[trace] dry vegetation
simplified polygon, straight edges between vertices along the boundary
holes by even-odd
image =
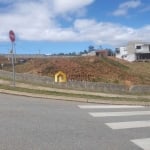
[[[34,59],[30,59],[26,62],[21,64],[16,64],[16,72],[26,72],[36,74],[53,77],[56,72],[61,70],[67,74],[68,79],[73,80],[86,80],[91,81],[98,82],[123,83],[130,86],[132,84],[146,84],[150,85],[150,62],[135,62],[131,63],[119,60],[112,58],[89,57],[58,57],[57,57],[51,57],[53,58]],[[8,62],[6,58],[0,58],[0,63],[4,62],[4,70],[11,70],[11,67],[10,62]]]

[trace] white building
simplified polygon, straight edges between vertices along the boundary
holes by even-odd
[[[96,51],[94,50],[92,51],[81,55],[84,56],[96,56]]]
[[[127,46],[116,48],[116,57],[122,59],[132,62],[138,60],[150,60],[150,43],[143,42],[137,41],[133,41],[135,42],[129,42],[127,45]]]
[[[123,47],[124,46],[117,48],[116,49],[116,57],[122,59],[126,57],[127,55],[127,50],[125,46]]]

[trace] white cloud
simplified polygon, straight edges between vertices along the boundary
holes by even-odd
[[[18,5],[18,3],[23,5],[30,4],[32,3],[36,5],[37,3],[43,5],[44,3],[46,7],[50,9],[48,10],[54,13],[52,14],[59,14],[59,15],[70,12],[76,12],[80,9],[84,8],[89,5],[93,3],[96,0],[77,0],[73,1],[69,0],[32,0],[28,1],[24,0],[11,0],[3,1],[5,0],[0,0],[0,3],[3,4],[12,4],[12,6],[14,5]],[[80,11],[82,11],[81,9]]]
[[[49,12],[46,8],[44,4],[29,2],[27,3],[18,3],[14,6],[10,13],[0,14],[1,26],[4,28],[0,28],[0,36],[4,34],[3,38],[5,39],[3,40],[9,39],[7,38],[8,34],[8,32],[11,28],[12,29],[16,31],[19,38],[23,39],[28,40],[32,39],[37,38],[37,34],[42,31],[51,27],[55,27],[55,24],[53,20],[52,19],[48,19],[51,17]]]
[[[150,10],[150,6],[147,6],[142,9],[141,8],[141,12],[149,12]]]
[[[57,15],[62,16],[66,15],[67,17],[67,13],[76,13],[78,17],[79,16],[85,13],[85,7],[95,1],[93,0],[78,0],[74,1],[66,0],[32,0],[28,1],[24,0],[8,0],[6,1],[0,0],[0,3],[4,3],[8,5],[10,7],[7,11],[3,9],[2,8],[3,12],[1,10],[0,17],[1,22],[0,35],[0,40],[7,40],[8,38],[8,32],[11,28],[12,29],[16,31],[19,38],[26,40],[37,40],[46,39],[43,33],[46,33],[46,37],[48,32],[49,33],[56,32],[55,35],[56,37],[60,37],[56,34],[63,34],[67,32],[68,34],[68,29],[60,29],[59,24],[56,20]],[[80,12],[77,10],[82,9]],[[55,40],[54,34],[52,38],[54,38]],[[51,40],[51,35],[50,38]]]
[[[60,15],[74,11],[75,12],[80,8],[84,8],[88,5],[94,1],[92,0],[85,0],[83,3],[83,0],[77,0],[73,2],[67,6],[60,7],[62,3],[58,0],[43,0],[31,0],[29,3],[24,0],[16,0],[17,2],[12,5],[12,9],[7,12],[0,13],[1,26],[0,31],[0,41],[9,41],[8,33],[10,29],[14,30],[16,34],[18,39],[23,40],[33,40],[39,41],[44,40],[57,42],[58,41],[90,41],[100,45],[107,44],[116,46],[131,40],[136,40],[138,39],[146,41],[150,41],[150,35],[149,37],[150,30],[150,26],[145,26],[141,28],[137,29],[132,28],[118,24],[114,23],[106,22],[97,22],[96,20],[84,19],[77,19],[73,21],[74,23],[67,28],[63,28],[56,20],[56,15],[58,14]],[[136,7],[139,4],[132,4],[132,8]],[[66,3],[71,0],[60,0]],[[121,6],[127,7],[127,3]],[[131,3],[129,8],[131,8]],[[12,1],[14,0],[10,0],[8,1]]]
[[[141,1],[139,0],[132,0],[125,2],[119,5],[118,9],[113,12],[113,15],[116,16],[123,16],[127,15],[129,10],[132,9],[134,9],[140,6],[141,5]]]
[[[78,36],[78,40],[85,41],[83,40],[91,41],[99,45],[108,44],[113,45],[111,46],[116,46],[120,45],[129,41],[135,40],[150,41],[150,35],[149,37],[150,29],[150,24],[149,26],[145,26],[141,28],[137,29],[132,28],[118,24],[106,22],[97,22],[93,20],[76,20],[74,27],[75,31],[78,33],[77,38]]]
[[[60,14],[63,13],[78,11],[80,9],[94,2],[94,0],[73,0],[75,1],[67,0],[54,0],[54,10],[55,12]]]

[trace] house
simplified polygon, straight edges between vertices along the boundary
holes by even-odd
[[[149,60],[150,60],[150,43],[143,42],[139,41],[131,41],[133,42],[129,42],[126,46],[121,46],[123,47],[116,48],[116,57],[122,59],[132,62],[134,61]]]
[[[105,57],[109,56],[108,55],[108,51],[106,50],[97,50],[96,52],[96,56]]]
[[[128,53],[127,52],[127,48],[125,46],[121,46],[123,47],[116,48],[116,57],[120,59],[125,59],[126,58]]]
[[[94,50],[92,51],[91,51],[87,53],[82,54],[82,56],[95,56],[96,55],[96,51]]]
[[[81,55],[83,56],[96,56],[107,57],[108,55],[108,50],[95,50],[93,51],[92,51],[86,54]]]

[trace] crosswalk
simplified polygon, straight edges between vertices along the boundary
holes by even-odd
[[[144,150],[150,150],[150,138],[146,138],[142,139],[139,139],[131,140],[133,143],[137,145]]]
[[[81,109],[88,110],[88,114],[93,117],[98,118],[110,117],[112,118],[132,116],[150,116],[150,109],[142,111],[144,110],[141,108],[146,108],[143,106],[138,106],[120,105],[79,105],[77,106]],[[150,125],[150,120],[135,120],[137,121],[125,120],[127,121],[117,122],[110,122],[104,123],[106,126],[113,130],[117,130],[132,129],[136,129],[148,127],[149,129]],[[130,139],[130,141],[139,147],[144,150],[150,150],[150,138],[143,138],[143,137],[140,139]],[[130,111],[126,111],[129,109],[131,109]],[[139,110],[134,110],[137,109]],[[110,110],[111,108],[111,112]],[[123,108],[123,112],[122,110]]]
[[[128,112],[100,112],[88,113],[92,116],[95,117],[108,117],[123,116],[129,116],[144,115],[150,115],[150,111],[131,111],[133,112],[130,111]]]
[[[84,109],[97,109],[101,108],[105,109],[114,108],[121,108],[119,109],[124,108],[142,108],[145,106],[134,106],[130,105],[132,106],[126,105],[80,105],[77,107]]]

